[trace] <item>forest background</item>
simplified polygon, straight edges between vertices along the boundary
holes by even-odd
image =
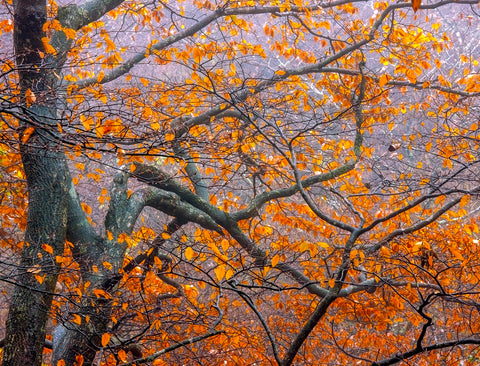
[[[0,279],[3,291],[1,318],[3,365],[293,365],[478,365],[480,340],[479,175],[480,9],[478,0],[400,1],[210,0],[92,0],[85,2],[33,0],[0,0]]]

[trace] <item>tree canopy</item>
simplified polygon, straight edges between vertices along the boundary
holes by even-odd
[[[447,0],[399,2],[354,0],[313,1],[301,0],[168,0],[149,1],[97,0],[72,2],[37,0],[1,0],[0,45],[0,277],[8,310],[3,313],[2,365],[245,365],[478,365],[480,249],[479,212],[479,36],[479,0]]]

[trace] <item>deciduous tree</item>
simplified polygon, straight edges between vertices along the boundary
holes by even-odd
[[[442,0],[426,3],[346,0],[317,2],[300,1],[151,1],[96,0],[68,4],[42,0],[3,1],[1,80],[1,131],[2,245],[7,256],[19,256],[19,262],[2,270],[2,280],[13,285],[3,347],[3,365],[41,365],[42,359],[55,365],[127,364],[306,364],[350,364],[391,365],[404,361],[419,364],[473,364],[477,361],[478,319],[478,149],[478,0]]]

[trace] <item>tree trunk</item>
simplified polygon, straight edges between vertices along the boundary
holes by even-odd
[[[46,132],[41,131],[31,136],[27,145],[22,146],[21,150],[25,173],[27,178],[29,197],[29,208],[25,241],[18,270],[18,281],[14,291],[6,325],[6,338],[3,361],[3,365],[41,365],[41,359],[46,330],[46,324],[58,275],[58,266],[54,257],[63,254],[66,226],[67,203],[66,199],[67,195],[66,189],[67,167],[63,153],[56,151],[59,147],[41,134]],[[47,107],[31,108],[37,114],[37,118]]]
[[[29,206],[25,239],[20,264],[17,271],[17,281],[12,298],[6,325],[6,334],[3,361],[3,366],[18,365],[40,366],[45,339],[47,322],[57,280],[59,267],[55,260],[55,256],[63,254],[67,220],[67,187],[68,169],[63,151],[55,136],[58,122],[53,92],[54,88],[48,86],[49,80],[49,68],[45,66],[45,54],[42,41],[43,33],[42,28],[46,20],[46,0],[16,0],[15,4],[14,25],[14,42],[24,114],[24,118],[20,125],[24,132],[20,137],[20,149],[28,186]]]

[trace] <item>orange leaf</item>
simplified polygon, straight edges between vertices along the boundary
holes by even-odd
[[[43,276],[37,275],[39,274],[34,274],[35,279],[36,279],[39,284],[42,284],[46,276],[45,273]]]
[[[127,357],[126,352],[122,349],[121,348],[118,352],[118,356],[121,361],[123,362],[127,362]]]
[[[275,267],[278,263],[280,259],[280,257],[278,254],[274,256],[271,261],[271,267]]]
[[[27,142],[34,131],[34,129],[33,127],[29,127],[27,128],[26,128],[21,139],[22,143],[25,144]]]
[[[73,322],[79,325],[81,324],[82,320],[82,318],[77,314],[73,314]]]
[[[105,347],[108,343],[110,341],[111,335],[107,333],[104,333],[102,336],[101,343],[102,347]]]
[[[187,260],[191,260],[194,254],[194,252],[192,248],[191,247],[187,247],[185,251],[185,257]]]
[[[29,88],[28,88],[25,93],[25,97],[27,105],[28,106],[29,106],[36,101],[36,97],[33,91]]]
[[[379,82],[379,86],[381,87],[387,84],[390,78],[390,76],[386,74],[385,74],[381,76],[380,75]]]
[[[82,366],[84,361],[83,355],[76,355],[75,358],[76,361],[74,363],[75,366]]]
[[[415,13],[418,9],[419,9],[421,4],[421,0],[411,0],[412,7]]]
[[[53,249],[50,245],[46,244],[42,244],[42,249],[48,253],[53,254]]]
[[[220,281],[224,278],[226,271],[225,266],[223,265],[219,265],[214,271],[218,280],[219,281]]]

